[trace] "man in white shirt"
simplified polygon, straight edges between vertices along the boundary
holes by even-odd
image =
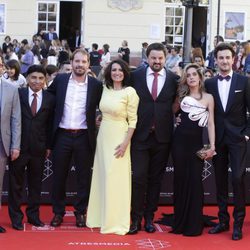
[[[23,88],[19,88],[19,93],[21,106],[22,120],[21,143],[21,150],[19,158],[9,164],[9,185],[8,206],[12,227],[17,230],[23,230],[24,227],[22,222],[24,215],[21,209],[22,199],[22,192],[25,181],[25,173],[27,173],[27,187],[28,189],[26,213],[28,221],[32,225],[41,227],[45,225],[40,219],[39,211],[40,203],[40,198],[44,166],[45,158],[49,156],[50,152],[50,133],[52,125],[52,121],[54,108],[54,96],[51,94],[43,90],[46,79],[46,71],[41,65],[32,65],[27,72],[27,82],[29,87]]]
[[[74,204],[76,220],[76,227],[85,227],[85,215],[89,196],[91,169],[93,162],[96,140],[95,120],[96,110],[100,100],[102,91],[102,84],[94,78],[87,75],[90,63],[89,54],[84,50],[78,49],[73,52],[71,64],[72,66],[72,74],[59,73],[47,90],[56,96],[56,105],[53,128],[53,158],[54,172],[52,198],[54,216],[50,225],[55,227],[60,226],[63,221],[63,217],[65,213],[65,188],[68,172],[70,168],[71,159],[73,158],[76,169],[77,181],[77,193]]]
[[[245,196],[244,177],[246,165],[247,148],[247,144],[250,134],[250,120],[247,116],[247,110],[250,111],[250,83],[247,77],[234,73],[232,69],[235,53],[232,46],[226,43],[220,43],[214,50],[215,61],[219,70],[219,75],[205,81],[206,90],[213,95],[215,102],[215,125],[216,137],[215,146],[217,155],[213,157],[213,163],[215,171],[215,177],[217,189],[217,200],[219,208],[219,224],[209,231],[210,234],[215,234],[230,230],[229,229],[230,216],[227,209],[228,203],[228,168],[229,162],[232,172],[232,182],[234,197],[234,210],[233,214],[234,220],[232,238],[234,240],[240,240],[242,237],[242,229],[245,216]]]

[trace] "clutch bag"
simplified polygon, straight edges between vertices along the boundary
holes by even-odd
[[[196,155],[202,160],[204,160],[206,156],[206,151],[210,149],[212,147],[208,144],[206,144],[202,147],[204,148],[202,148],[196,152]]]

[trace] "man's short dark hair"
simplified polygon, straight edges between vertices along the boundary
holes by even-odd
[[[27,72],[27,76],[32,73],[37,72],[42,73],[46,78],[46,71],[44,67],[40,65],[33,65],[29,67]]]
[[[97,43],[93,43],[92,46],[96,51],[98,48],[98,44]]]
[[[27,45],[28,44],[28,40],[27,39],[23,39],[21,42],[22,44]]]
[[[166,58],[166,51],[164,45],[161,43],[153,43],[149,45],[146,51],[147,58],[152,50],[163,51],[163,52]]]
[[[232,58],[233,57],[235,56],[235,52],[232,46],[228,43],[225,43],[223,42],[219,44],[215,47],[214,51],[214,55],[216,59],[217,58],[218,52],[221,51],[226,50],[230,50],[232,54]]]

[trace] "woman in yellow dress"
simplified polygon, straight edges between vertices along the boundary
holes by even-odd
[[[91,228],[100,227],[100,232],[104,234],[107,233],[112,233],[120,235],[124,235],[129,231],[130,221],[131,185],[131,171],[130,148],[130,142],[136,126],[137,118],[137,110],[139,99],[134,89],[129,86],[129,68],[125,61],[118,59],[111,62],[107,67],[104,73],[105,81],[105,85],[100,103],[100,109],[102,113],[102,119],[97,139],[97,146],[95,156],[89,203],[87,214],[87,226]]]

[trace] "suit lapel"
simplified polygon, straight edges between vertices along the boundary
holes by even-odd
[[[142,80],[143,78],[142,83],[146,83],[142,85],[143,88],[145,93],[147,93],[147,94],[153,101],[152,93],[151,95],[151,90],[149,90],[147,80],[147,69],[149,68],[145,68],[141,76]],[[159,95],[158,95],[156,99],[157,101],[157,99]]]
[[[224,112],[227,112],[230,108],[233,102],[234,97],[235,93],[236,86],[237,80],[237,75],[235,74],[233,74],[231,82],[231,86],[230,87],[228,99],[226,107],[226,111]]]
[[[22,99],[24,104],[26,108],[28,113],[32,116],[33,116],[31,110],[31,108],[29,104],[29,91],[28,87],[23,90],[25,91],[21,91]]]
[[[8,91],[4,91],[4,90],[6,87],[6,86],[3,81],[2,79],[1,81],[1,113],[2,115],[4,111],[5,99],[7,97],[8,93]]]
[[[163,86],[161,90],[156,99],[157,100],[160,96],[162,93],[166,93],[166,91],[168,84],[168,80],[167,82],[168,78],[168,72],[164,67],[166,74],[166,78]]]
[[[218,84],[218,76],[217,76],[215,77],[214,78],[214,87],[215,85],[214,97],[217,101],[217,105],[218,104],[220,109],[224,112],[224,110],[221,100],[219,93]]]
[[[36,115],[38,115],[43,109],[45,105],[45,100],[46,96],[45,98],[46,94],[47,93],[43,90],[45,89],[42,89],[42,100],[41,105]]]
[[[88,109],[90,102],[93,91],[93,87],[92,80],[88,75],[88,82],[87,93],[86,110],[88,110]]]

